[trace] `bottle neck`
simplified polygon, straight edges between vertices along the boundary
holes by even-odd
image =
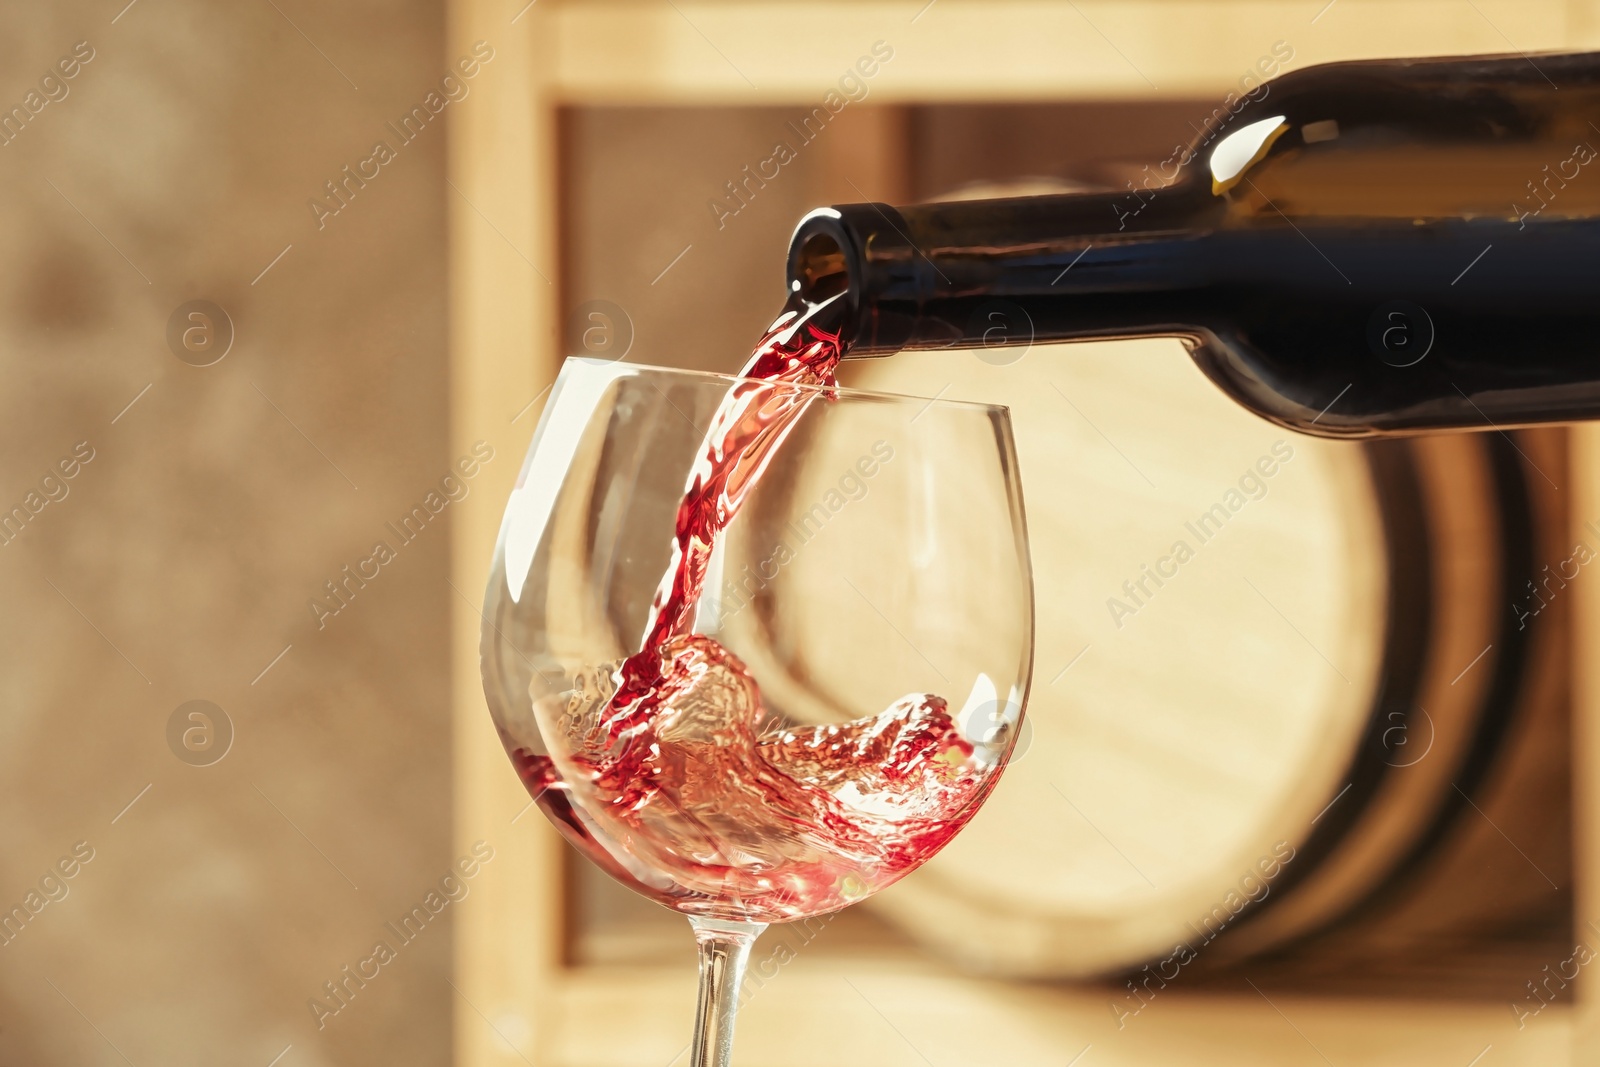
[[[826,294],[847,289],[852,318],[849,356],[877,356],[899,351],[1189,332],[1193,325],[1171,319],[1148,294],[1177,292],[1194,287],[1204,266],[1192,252],[1196,232],[1219,221],[1221,208],[1184,185],[1133,193],[1098,193],[941,203],[899,208],[881,204],[842,205],[813,212],[800,224],[790,254],[791,288]]]

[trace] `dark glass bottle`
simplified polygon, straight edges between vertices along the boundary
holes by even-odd
[[[1312,67],[1277,78],[1218,114],[1198,138],[1121,191],[903,206],[859,204],[820,209],[802,220],[790,248],[789,275],[793,294],[812,301],[845,291],[853,356],[883,355],[902,350],[1153,335],[1182,337],[1205,374],[1239,402],[1282,426],[1335,437],[1510,426],[1600,417],[1600,60],[1599,53],[1354,62]]]

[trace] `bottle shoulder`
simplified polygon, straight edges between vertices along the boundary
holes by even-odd
[[[1600,129],[1589,118],[1600,111],[1600,52],[1535,56],[1456,57],[1346,62],[1305,68],[1264,83],[1238,114],[1201,136],[1213,196],[1227,203],[1226,215],[1237,220],[1266,214],[1330,218],[1516,218],[1554,206],[1553,217],[1600,216],[1600,181],[1572,183],[1600,150]]]

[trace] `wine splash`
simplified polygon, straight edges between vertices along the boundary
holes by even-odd
[[[596,864],[637,891],[689,915],[754,922],[786,921],[835,910],[879,890],[920,865],[958,832],[996,782],[1003,761],[976,754],[939,695],[909,694],[875,717],[837,725],[786,727],[774,723],[746,666],[727,647],[691,630],[716,542],[810,403],[823,403],[847,344],[837,323],[836,300],[813,305],[796,300],[770,328],[718,409],[677,511],[671,561],[654,600],[639,653],[583,673],[570,693],[535,704],[542,732],[563,741],[553,759],[519,747],[511,753],[526,786],[565,837]]]

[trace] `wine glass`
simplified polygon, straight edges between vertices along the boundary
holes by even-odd
[[[544,411],[502,522],[485,604],[481,659],[486,695],[503,743],[537,803],[571,845],[630,888],[689,917],[700,949],[700,987],[692,1061],[695,1067],[726,1067],[741,983],[751,944],[766,925],[832,912],[880,891],[927,860],[969,820],[996,783],[1019,731],[1032,665],[1032,585],[1017,467],[1007,408],[575,358],[566,360]],[[685,548],[686,485],[705,456],[737,472],[741,489],[708,502],[721,533]],[[783,411],[782,432],[740,452],[725,433],[730,396]],[[675,631],[663,638],[662,603],[688,585]]]

